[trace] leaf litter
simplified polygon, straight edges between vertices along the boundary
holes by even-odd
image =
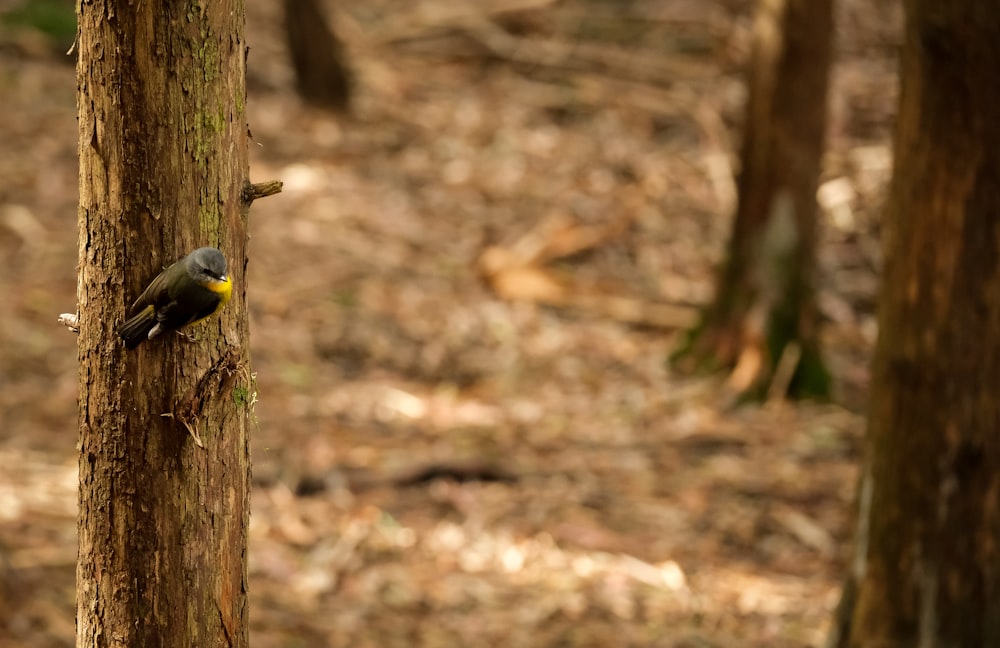
[[[838,20],[849,26],[834,73],[831,135],[822,188],[821,303],[828,356],[838,381],[838,405],[786,404],[779,393],[762,407],[735,406],[724,397],[724,376],[677,376],[666,361],[678,335],[710,299],[732,209],[749,27],[749,2],[636,2],[617,7],[598,2],[403,3],[387,0],[329,7],[359,81],[353,116],[335,119],[296,100],[276,5],[248,3],[248,29],[252,178],[284,180],[284,193],[256,203],[251,213],[248,294],[258,395],[249,561],[251,639],[257,646],[820,646],[844,571],[874,324],[878,215],[888,182],[898,16],[860,2],[844,2]],[[10,101],[0,126],[9,154],[0,159],[0,288],[8,301],[0,329],[5,340],[0,369],[0,646],[68,646],[74,642],[76,340],[51,320],[75,300],[76,127],[72,68],[15,42],[0,50],[0,82]]]

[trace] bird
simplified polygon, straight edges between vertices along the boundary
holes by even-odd
[[[118,334],[124,341],[126,349],[133,349],[144,341],[202,320],[218,312],[230,299],[232,292],[232,282],[227,272],[227,262],[221,251],[212,247],[202,247],[193,251],[158,274],[149,284],[128,310],[126,321],[118,328]]]

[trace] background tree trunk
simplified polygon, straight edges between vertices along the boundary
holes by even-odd
[[[296,86],[300,96],[308,102],[321,107],[343,112],[349,109],[351,93],[351,83],[344,48],[328,24],[318,0],[284,0],[285,25],[287,41],[296,78]]]
[[[199,4],[172,0],[132,3],[86,0],[79,5],[78,109],[80,136],[79,282],[80,446],[79,552],[77,574],[77,645],[82,647],[247,646],[246,542],[249,505],[248,415],[253,400],[245,307],[246,205],[241,193],[248,180],[245,105],[244,5],[238,0],[221,0]],[[218,245],[226,255],[235,287],[232,302],[216,317],[188,330],[199,338],[193,343],[171,333],[128,353],[115,331],[130,303],[162,268],[201,245]],[[204,449],[194,444],[192,432],[202,437]]]
[[[857,587],[846,644],[855,647],[979,647],[1000,645],[1000,285],[1000,123],[995,112],[1000,100],[995,67],[1000,58],[1000,5],[969,0],[948,3],[914,0],[907,1],[906,40],[902,55],[902,90],[895,148],[895,169],[884,229],[885,262],[866,456],[862,474],[858,536],[853,574]]]
[[[760,2],[754,25],[754,42],[738,190],[738,205],[723,271],[720,275],[714,303],[677,357],[683,365],[734,368],[730,383],[740,392],[760,392],[768,385],[777,364],[792,343],[795,363],[788,387],[795,396],[825,396],[829,390],[829,379],[819,354],[814,282],[817,203],[816,192],[825,135],[827,93],[832,46],[832,0],[765,0]]]

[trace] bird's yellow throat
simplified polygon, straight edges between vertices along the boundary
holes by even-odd
[[[208,282],[204,284],[206,288],[220,295],[221,298],[220,307],[230,300],[232,292],[232,282],[228,275],[224,281],[214,280]]]

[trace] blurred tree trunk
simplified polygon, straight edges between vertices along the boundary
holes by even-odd
[[[1000,3],[969,0],[944,3],[928,0],[907,0],[906,40],[901,59],[901,95],[895,146],[895,171],[884,224],[885,257],[866,453],[861,479],[857,541],[840,637],[830,645],[861,647],[1000,647],[1000,272],[1000,132],[997,63],[1000,59]]]
[[[738,205],[727,253],[727,260],[719,277],[715,300],[676,357],[681,367],[732,368],[730,383],[738,392],[761,395],[772,379],[779,360],[786,357],[789,389],[796,396],[825,396],[829,390],[829,378],[819,354],[814,284],[817,203],[816,192],[825,133],[827,93],[832,44],[832,0],[761,0],[754,23],[754,41],[738,191]]]
[[[329,26],[318,0],[284,0],[285,23],[287,40],[296,77],[296,86],[301,98],[315,105],[345,113],[349,108],[351,96],[351,82],[343,46]]]
[[[81,325],[79,340],[80,471],[77,586],[77,646],[84,647],[238,647],[247,645],[246,547],[249,504],[248,410],[252,401],[245,305],[247,142],[245,74],[244,7],[242,0],[126,2],[84,0],[78,4],[78,118],[80,131],[79,298]],[[116,331],[129,304],[163,267],[201,245],[218,245],[226,255],[235,287],[233,299],[221,314],[191,330],[201,339],[194,343],[169,334],[127,353]],[[205,447],[194,444],[196,433]]]

